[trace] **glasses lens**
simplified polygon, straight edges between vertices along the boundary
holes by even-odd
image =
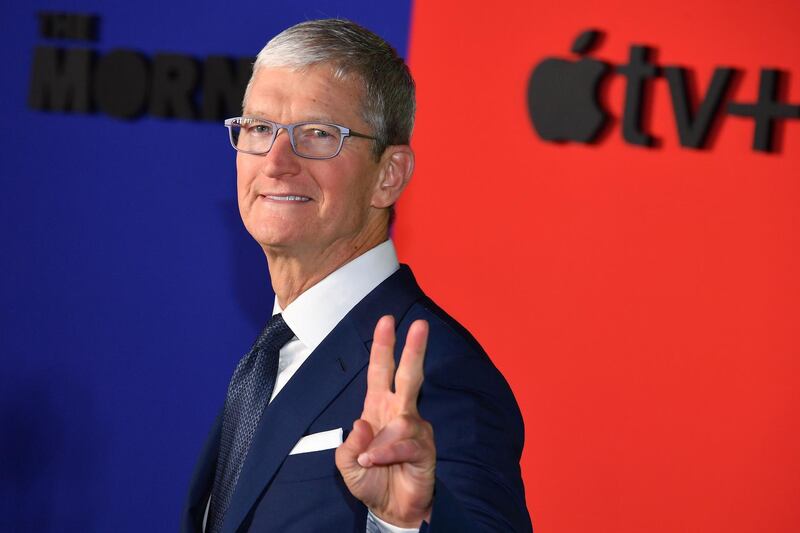
[[[259,154],[267,152],[271,146],[272,140],[274,136],[274,125],[254,119],[243,118],[232,122],[229,127],[231,143],[237,150],[249,153]]]
[[[314,158],[327,158],[332,157],[338,153],[342,143],[342,134],[338,127],[328,124],[309,123],[296,125],[293,132],[296,151],[300,156]]]

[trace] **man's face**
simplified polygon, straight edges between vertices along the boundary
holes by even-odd
[[[327,160],[304,159],[294,154],[286,130],[280,130],[272,148],[267,155],[252,155],[239,152],[237,156],[237,183],[240,214],[247,230],[264,248],[278,253],[299,254],[333,254],[364,242],[375,230],[375,224],[379,219],[371,206],[379,175],[379,164],[372,153],[373,141],[354,137],[346,138],[338,156]],[[257,70],[244,110],[244,116],[261,118],[285,124],[307,121],[335,123],[369,135],[374,133],[361,117],[359,113],[363,89],[354,80],[344,81],[334,80],[325,64],[302,71],[264,67]]]

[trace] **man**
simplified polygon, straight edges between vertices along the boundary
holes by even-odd
[[[510,389],[474,339],[421,292],[408,267],[399,265],[388,233],[394,205],[411,178],[415,159],[409,144],[414,112],[414,85],[405,63],[384,40],[357,25],[340,19],[301,23],[273,38],[259,54],[244,99],[243,116],[226,121],[237,156],[238,202],[243,223],[265,252],[275,296],[272,320],[234,371],[224,408],[200,457],[183,520],[184,531],[359,531],[530,531],[519,467],[523,436],[522,419]],[[395,346],[395,337],[406,340],[403,347]],[[442,135],[453,135],[443,124]]]

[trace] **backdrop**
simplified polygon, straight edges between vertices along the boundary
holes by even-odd
[[[791,0],[723,2],[557,2],[396,2],[242,2],[229,9],[215,3],[143,1],[126,7],[87,1],[35,1],[2,6],[0,58],[4,64],[0,156],[0,531],[175,531],[193,463],[223,398],[231,370],[270,313],[272,296],[262,253],[241,227],[235,202],[234,156],[219,118],[237,115],[235,99],[248,62],[273,34],[300,20],[331,16],[352,18],[382,35],[408,57],[418,84],[417,173],[399,209],[395,237],[402,261],[413,265],[424,288],[476,335],[512,385],[525,416],[527,437],[523,465],[529,507],[537,533],[601,531],[795,532],[800,526],[800,424],[798,216],[800,153],[799,11]]]

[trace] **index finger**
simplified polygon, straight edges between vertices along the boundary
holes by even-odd
[[[404,347],[395,377],[395,391],[405,412],[417,413],[417,402],[424,376],[423,368],[429,330],[429,324],[423,320],[416,320],[409,329]]]
[[[390,391],[395,370],[394,355],[395,336],[394,329],[394,318],[388,314],[380,318],[375,328],[367,373],[367,386],[368,392]]]

